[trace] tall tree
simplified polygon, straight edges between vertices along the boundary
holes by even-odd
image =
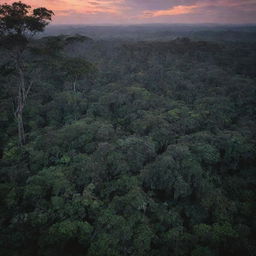
[[[23,112],[29,92],[33,84],[32,80],[28,82],[25,76],[24,57],[24,53],[34,35],[44,30],[51,20],[54,14],[52,11],[42,7],[31,10],[31,6],[25,4],[21,2],[15,2],[10,5],[6,4],[0,5],[0,46],[8,50],[13,61],[18,79],[16,94],[17,99],[14,114],[18,127],[19,141],[20,145],[24,145],[26,141],[23,120]]]

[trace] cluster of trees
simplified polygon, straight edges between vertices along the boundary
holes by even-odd
[[[9,54],[20,48],[20,44],[8,50],[1,44],[0,87],[1,113],[0,142],[0,253],[4,255],[32,256],[75,255],[101,256],[146,255],[152,256],[183,255],[204,256],[255,255],[256,224],[255,219],[256,179],[255,175],[256,153],[255,149],[256,79],[255,61],[256,49],[253,43],[217,43],[192,41],[186,37],[167,42],[143,42],[95,41],[79,35],[69,36],[62,35],[30,40],[23,47],[20,67]],[[18,17],[36,21],[46,26],[53,13],[46,9],[39,9],[49,16],[18,12]],[[20,123],[16,116],[20,88],[24,85],[26,89],[26,100],[22,109],[23,139],[20,135]],[[28,11],[30,7],[16,2],[14,5],[0,5],[1,29],[3,24],[3,8]],[[16,27],[11,29],[12,34],[17,33]],[[30,27],[23,22],[30,31]]]

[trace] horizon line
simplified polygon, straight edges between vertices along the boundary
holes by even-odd
[[[166,26],[173,25],[199,26],[197,25],[204,26],[202,25],[207,26],[256,26],[256,23],[129,23],[125,24],[107,23],[101,23],[103,24],[95,23],[90,23],[86,24],[84,23],[78,24],[80,23],[68,24],[61,24],[51,23],[47,26],[49,27],[56,26],[140,26],[159,25],[168,25]]]

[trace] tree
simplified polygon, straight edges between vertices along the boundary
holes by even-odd
[[[31,10],[31,6],[25,4],[21,2],[14,2],[12,5],[6,4],[0,5],[0,46],[6,49],[10,52],[10,56],[14,64],[18,79],[18,83],[16,92],[17,100],[14,113],[18,126],[19,141],[20,145],[25,145],[25,134],[23,122],[23,112],[26,102],[29,93],[33,84],[32,80],[28,82],[25,75],[24,53],[27,48],[29,43],[34,35],[43,31],[48,24],[54,14],[52,11],[42,7]]]
[[[77,58],[65,58],[63,62],[63,68],[66,74],[67,80],[71,82],[73,90],[76,94],[77,90],[77,82],[85,76],[88,72],[93,71],[93,67],[90,63],[83,59]]]

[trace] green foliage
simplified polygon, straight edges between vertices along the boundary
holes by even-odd
[[[78,239],[80,243],[81,243],[88,246],[91,234],[93,230],[93,229],[90,224],[86,222],[76,221],[71,221],[67,220],[59,223],[56,223],[49,228],[49,242],[56,246],[56,243],[64,243],[70,240],[74,239]]]
[[[40,8],[34,9],[31,14],[31,6],[25,4],[21,2],[15,2],[11,5],[5,4],[0,4],[0,44],[8,49],[14,48],[18,46],[24,47],[28,42],[28,37],[27,32],[32,34],[43,31],[45,27],[51,19],[54,14],[52,11],[45,8]]]
[[[256,182],[255,173],[255,83],[256,73],[253,66],[256,49],[252,43],[202,42],[181,38],[170,41],[125,42],[117,40],[105,41],[94,41],[80,35],[60,35],[37,39],[31,42],[25,56],[25,75],[28,79],[35,70],[41,70],[31,91],[24,110],[24,127],[28,143],[21,148],[17,146],[17,137],[13,112],[13,62],[4,54],[0,61],[0,83],[6,85],[0,88],[1,111],[0,116],[0,255],[35,256],[75,255],[102,256],[170,256],[201,256],[254,255]],[[37,9],[34,13],[29,13],[30,8],[16,3],[20,17],[31,16],[43,19],[49,18],[45,9]]]

